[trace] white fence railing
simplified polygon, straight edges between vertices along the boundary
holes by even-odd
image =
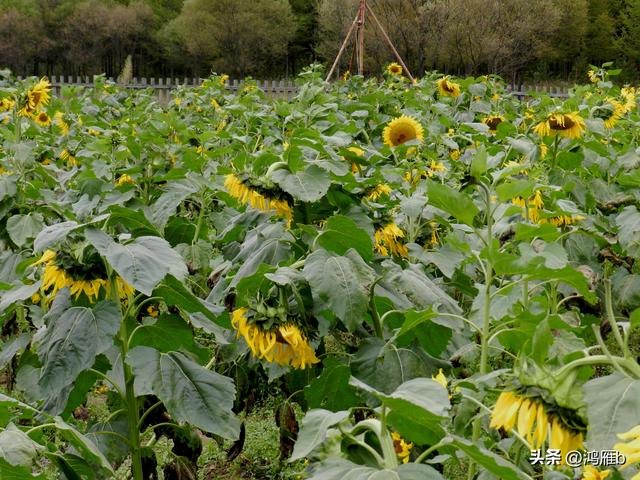
[[[139,78],[133,77],[129,83],[120,86],[131,89],[145,89],[150,88],[154,90],[160,101],[167,102],[171,100],[173,91],[177,86],[194,87],[202,84],[203,78]],[[507,89],[512,95],[521,100],[529,99],[532,93],[541,93],[558,98],[568,98],[568,87],[561,87],[525,84],[508,84]],[[270,96],[290,99],[297,94],[298,88],[292,80],[253,80],[261,90]],[[88,76],[51,76],[49,79],[52,85],[54,95],[59,96],[63,87],[72,86],[89,87],[93,86],[93,78]],[[227,84],[227,88],[234,93],[240,90],[243,86],[243,80],[237,79],[231,79]],[[113,77],[109,77],[109,81],[114,81]]]

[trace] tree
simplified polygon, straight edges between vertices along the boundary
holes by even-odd
[[[187,0],[179,16],[166,26],[177,34],[182,44],[193,60],[194,73],[199,74],[201,65],[208,64],[218,71],[237,75],[260,74],[272,70],[283,63],[286,57],[288,44],[294,32],[294,18],[288,0]]]

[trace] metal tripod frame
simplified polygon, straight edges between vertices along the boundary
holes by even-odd
[[[414,79],[390,38],[366,0],[360,0],[357,14],[350,27],[341,46],[330,70],[326,78],[328,82],[335,70],[352,36],[355,31],[355,47],[354,51],[357,61],[358,75],[363,75],[364,71],[364,33],[366,14],[370,14],[385,40],[410,80],[414,83]]]

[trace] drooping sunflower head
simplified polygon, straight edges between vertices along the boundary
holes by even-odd
[[[96,251],[91,247],[84,249],[83,257],[81,261],[70,254],[62,251],[57,252],[50,250],[45,251],[42,257],[30,266],[44,265],[41,290],[46,296],[49,301],[53,300],[58,291],[66,287],[70,290],[71,295],[77,300],[82,296],[93,304],[99,297],[109,295],[111,286],[107,279],[106,271]],[[121,278],[117,277],[116,281],[119,297],[126,300],[135,290]]]
[[[241,178],[232,173],[226,176],[224,184],[229,194],[241,203],[266,212],[274,211],[278,215],[284,217],[290,222],[293,220],[293,211],[290,205],[289,200],[283,193],[272,189],[267,189],[264,185],[252,184],[251,178]]]
[[[391,75],[398,76],[402,75],[403,70],[402,66],[395,62],[393,62],[388,65],[386,69],[386,72]]]
[[[383,142],[390,147],[395,147],[411,140],[417,140],[422,143],[424,136],[424,132],[423,127],[412,117],[403,115],[391,121],[383,130]]]
[[[48,80],[43,78],[27,92],[28,107],[32,110],[37,110],[48,103],[50,99],[51,86]]]
[[[595,467],[591,465],[585,465],[583,469],[583,475],[582,480],[605,480],[611,473],[610,469],[603,470],[599,470]]]
[[[37,124],[44,127],[52,125],[51,124],[51,119],[46,112],[42,111],[35,115],[34,119]]]
[[[449,76],[445,76],[437,81],[437,85],[440,95],[443,96],[458,97],[460,94],[460,85],[456,83],[449,80]]]
[[[10,98],[6,97],[0,99],[0,112],[3,111],[8,111],[12,110],[15,104],[15,101]]]
[[[559,135],[566,138],[575,139],[580,138],[586,129],[586,128],[583,118],[576,112],[570,113],[555,113],[550,115],[544,120],[539,123],[534,129],[535,133],[542,137],[553,135]]]
[[[378,184],[367,193],[366,197],[370,200],[376,200],[382,196],[389,196],[392,190],[390,186],[386,184]]]
[[[498,125],[500,125],[505,119],[503,116],[499,115],[492,115],[483,118],[482,122],[489,127],[489,131],[495,133],[497,130]]]
[[[126,185],[135,185],[135,181],[130,175],[126,174],[123,174],[116,180],[115,185],[119,187]]]
[[[55,124],[59,127],[63,135],[66,136],[69,134],[70,127],[69,122],[65,119],[65,115],[61,111],[57,111],[54,115],[54,120]]]
[[[407,442],[396,431],[391,434],[394,446],[394,449],[399,460],[403,463],[408,463],[410,458],[410,454],[413,447],[413,443]]]
[[[587,76],[589,80],[593,83],[597,83],[600,79],[600,73],[592,69],[591,69],[587,72]]]
[[[405,232],[393,222],[387,224],[376,229],[374,233],[374,247],[377,252],[384,256],[388,256],[389,253],[401,257],[408,257],[408,250],[402,241],[405,236]]]
[[[628,86],[621,89],[621,96],[624,101],[624,104],[626,112],[633,110],[636,106],[636,88]]]
[[[583,448],[584,436],[586,426],[576,412],[548,402],[538,395],[530,395],[525,391],[515,390],[517,391],[505,391],[501,393],[492,411],[490,427],[503,430],[509,432],[514,429],[529,442],[534,450],[542,447],[545,441],[549,440],[548,448],[559,450],[561,455],[561,464],[566,464],[566,454],[573,450],[579,450]]]
[[[615,444],[613,448],[622,454],[627,458],[622,468],[626,468],[631,465],[636,463],[640,463],[640,425],[638,425],[626,432],[617,434],[618,437],[622,442]]]
[[[602,119],[604,123],[605,128],[609,129],[613,128],[620,118],[621,119],[627,111],[625,105],[614,98],[609,97],[604,104],[601,105],[594,109],[593,113],[594,117]]]
[[[237,337],[243,337],[254,357],[285,366],[290,366],[296,369],[302,369],[319,362],[312,347],[309,342],[307,337],[296,323],[290,320],[284,323],[260,322],[256,320],[257,315],[251,318],[248,317],[249,309],[242,307],[234,310],[232,314],[232,325],[237,332]]]

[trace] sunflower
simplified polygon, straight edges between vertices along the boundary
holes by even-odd
[[[392,190],[390,186],[386,184],[378,184],[367,194],[366,198],[370,200],[376,200],[384,195],[389,196]]]
[[[539,123],[534,129],[535,133],[542,137],[559,134],[561,136],[572,139],[577,139],[581,137],[586,128],[584,121],[581,116],[580,117],[576,111],[572,113],[555,113],[550,115],[544,120]]]
[[[213,106],[215,110],[220,110],[221,108],[220,104],[219,104],[215,98],[212,98],[210,104],[211,102],[211,106]]]
[[[448,383],[446,377],[443,372],[442,368],[440,368],[437,375],[432,375],[432,379],[441,385],[446,389],[448,388]]]
[[[423,127],[413,118],[409,116],[403,115],[391,121],[383,130],[383,139],[385,144],[390,147],[394,147],[415,139],[422,143],[424,136]]]
[[[600,79],[600,73],[595,71],[592,69],[587,72],[587,76],[589,80],[593,83],[597,83]]]
[[[225,86],[229,80],[229,75],[225,74],[223,74],[220,78],[220,84],[221,86]]]
[[[428,178],[433,174],[430,172],[425,171],[427,170],[417,168],[413,168],[405,173],[403,177],[405,181],[406,181],[415,187],[420,181],[424,179]]]
[[[514,429],[530,443],[533,449],[540,449],[550,433],[549,448],[559,450],[561,454],[561,465],[566,463],[566,453],[583,448],[584,435],[582,431],[570,427],[557,415],[550,416],[547,412],[547,408],[541,399],[527,397],[508,391],[501,393],[492,411],[490,427],[497,429],[503,428],[507,433]]]
[[[364,150],[358,147],[354,146],[350,147],[348,147],[347,150],[354,154],[358,157],[363,158],[365,154]],[[355,162],[351,162],[351,172],[355,174],[356,173],[361,170],[360,169],[359,165]],[[344,157],[342,157],[343,160],[348,160]]]
[[[269,198],[246,184],[232,173],[226,176],[224,184],[229,194],[241,203],[250,205],[252,207],[267,212],[274,210],[277,215],[285,217],[290,223],[293,217],[293,212],[288,202],[284,200]]]
[[[561,216],[553,217],[549,220],[554,226],[559,227],[571,225],[579,221],[584,220],[584,217],[580,215],[574,215],[570,216],[564,215],[559,215]],[[546,221],[542,221],[538,223],[546,223]],[[547,219],[542,219],[545,220]]]
[[[633,87],[623,87],[621,90],[621,96],[625,103],[624,104],[626,112],[630,111],[636,107],[636,89]]]
[[[60,159],[64,160],[65,161],[71,166],[78,166],[78,164],[77,160],[74,155],[73,155],[66,149],[65,149],[59,155]]]
[[[526,200],[521,197],[516,197],[512,199],[512,203],[519,206],[524,209],[522,216],[525,220],[529,220],[534,223],[546,223],[545,219],[540,219],[539,211],[544,208],[544,202],[540,191],[538,189],[533,196]]]
[[[449,153],[449,157],[453,160],[455,161],[459,160],[461,153],[459,149],[454,149]]]
[[[55,123],[60,129],[63,135],[63,136],[67,136],[69,133],[70,127],[69,123],[65,120],[64,114],[59,111],[55,113],[53,118]]]
[[[408,248],[399,240],[405,237],[405,232],[394,223],[390,223],[385,226],[377,229],[374,233],[374,237],[375,243],[374,247],[377,252],[384,256],[388,256],[390,252],[397,256],[404,257],[408,257]]]
[[[391,436],[393,441],[395,451],[400,461],[404,464],[409,462],[410,457],[410,453],[413,447],[413,443],[407,442],[396,432],[392,432]]]
[[[460,95],[460,85],[456,83],[449,80],[449,76],[445,76],[442,78],[436,81],[440,95],[444,96],[457,97]]]
[[[107,279],[94,276],[95,270],[89,269],[84,266],[76,266],[68,254],[58,253],[48,249],[39,260],[30,265],[35,266],[44,264],[45,266],[42,278],[42,292],[47,292],[48,299],[52,300],[60,289],[67,287],[76,300],[83,294],[93,303],[97,300],[101,290],[108,295],[110,291],[110,286]],[[126,299],[135,291],[132,287],[119,277],[116,278],[119,298]]]
[[[626,458],[625,462],[621,468],[624,469],[632,464],[640,462],[640,425],[639,425],[624,433],[617,435],[619,439],[624,441],[614,445],[613,449],[623,454]],[[640,472],[631,479],[632,480],[640,480]]]
[[[582,480],[604,480],[610,475],[611,471],[610,469],[600,471],[595,467],[591,465],[585,465],[583,471],[583,475]]]
[[[319,362],[312,347],[298,326],[292,323],[279,325],[275,325],[269,329],[265,329],[249,320],[246,315],[247,308],[237,308],[232,315],[232,325],[237,331],[237,337],[242,336],[256,358],[286,366],[290,366],[296,369],[304,369],[308,366]]]
[[[446,167],[443,163],[437,162],[433,159],[428,166],[429,168],[429,177],[433,177],[434,174],[439,173],[443,173],[447,171]]]
[[[618,120],[624,116],[627,111],[624,104],[613,98],[607,98],[605,104],[596,108],[594,116],[603,120],[605,128],[610,129],[614,127]]]
[[[51,86],[47,79],[43,78],[27,92],[27,105],[31,111],[35,111],[48,103],[50,99]]]
[[[123,174],[116,180],[115,185],[118,187],[125,185],[135,185],[135,181],[134,180],[131,176],[127,174]]]
[[[51,124],[51,119],[47,114],[46,112],[42,111],[35,115],[34,119],[37,124],[43,127],[50,126]]]
[[[148,315],[154,318],[156,318],[159,316],[159,312],[158,308],[154,305],[149,305],[146,310],[147,310]]]
[[[495,133],[497,130],[498,125],[504,121],[506,119],[502,116],[500,115],[494,115],[490,116],[487,116],[482,119],[482,123],[483,123],[489,127],[489,131]]]
[[[4,98],[0,99],[0,111],[8,111],[12,110],[15,104],[15,102],[9,98]]]
[[[386,69],[386,72],[391,75],[398,76],[402,75],[403,70],[402,66],[397,63],[393,62],[388,65]]]

